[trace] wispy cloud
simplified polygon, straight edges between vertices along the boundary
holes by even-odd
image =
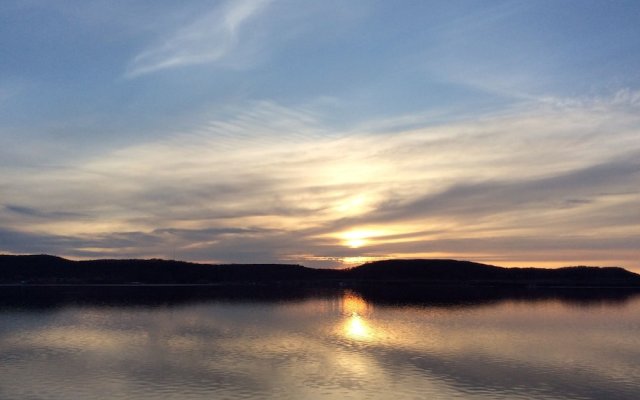
[[[101,255],[178,257],[192,260],[229,262],[290,261],[328,265],[355,257],[412,256],[455,256],[514,264],[534,259],[534,250],[550,263],[602,261],[637,267],[630,244],[640,232],[638,213],[640,206],[640,167],[637,161],[640,153],[638,105],[633,94],[619,94],[609,98],[552,105],[546,104],[479,119],[398,131],[387,119],[365,131],[335,131],[323,122],[323,115],[306,108],[289,108],[267,102],[254,103],[222,116],[214,116],[191,130],[96,156],[66,168],[18,171],[0,177],[5,208],[0,213],[6,245],[0,241],[0,247],[38,249],[79,257],[97,257]],[[362,247],[350,247],[345,237],[362,237]],[[605,236],[608,248],[596,245]],[[15,244],[28,237],[29,246]]]
[[[457,184],[439,193],[413,199],[405,204],[384,204],[374,213],[367,214],[364,218],[365,222],[413,220],[427,216],[454,216],[458,218],[490,218],[497,214],[504,214],[509,211],[524,210],[532,211],[537,209],[541,212],[571,206],[579,207],[591,203],[585,199],[617,194],[640,196],[640,190],[632,185],[640,180],[640,151],[622,159],[617,158],[605,163],[566,173],[559,173],[540,179],[519,179],[515,177],[507,181],[495,181],[491,180],[479,183],[465,183]],[[581,201],[576,201],[575,196],[581,197]]]
[[[241,29],[245,28],[251,19],[257,18],[267,7],[271,0],[235,0],[226,2],[218,6],[214,10],[190,23],[159,43],[143,51],[132,60],[125,75],[131,78],[165,69],[216,62],[226,57],[240,45],[241,37]]]
[[[83,217],[83,215],[78,213],[69,212],[43,211],[43,210],[15,205],[8,204],[4,206],[6,210],[23,216],[37,218],[48,219],[71,218],[79,217]]]

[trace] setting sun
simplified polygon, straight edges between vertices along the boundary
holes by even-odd
[[[359,248],[364,246],[368,244],[371,238],[378,236],[381,236],[381,233],[376,231],[360,230],[355,231],[344,232],[341,236],[343,245],[352,248]]]

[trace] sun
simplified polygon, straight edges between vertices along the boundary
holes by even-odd
[[[364,246],[369,243],[369,239],[377,233],[370,231],[363,231],[359,230],[357,231],[352,231],[344,232],[341,236],[343,245],[352,248],[359,248]]]
[[[346,245],[351,248],[359,248],[363,246],[367,243],[367,240],[363,238],[359,239],[350,239],[345,241],[345,245]]]

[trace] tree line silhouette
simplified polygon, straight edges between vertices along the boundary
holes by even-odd
[[[555,269],[533,268],[506,268],[466,261],[437,259],[393,260],[376,261],[347,269],[320,269],[288,264],[202,264],[179,261],[156,259],[135,259],[123,260],[113,259],[74,261],[50,255],[0,255],[0,284],[30,285],[37,284],[78,284],[128,284],[132,285],[155,284],[211,285],[216,284],[297,284],[338,286],[347,284],[388,283],[479,286],[486,285],[511,285],[531,287],[542,286],[589,286],[610,287],[615,286],[640,287],[640,275],[618,267],[568,267]]]

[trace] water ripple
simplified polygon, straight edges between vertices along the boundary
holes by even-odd
[[[233,303],[215,302],[173,307],[135,308],[72,307],[44,312],[16,311],[0,312],[0,398],[5,399],[219,399],[463,399],[613,399],[640,399],[640,301],[635,301],[619,307],[574,308],[554,302],[506,302],[471,308],[374,307],[349,292],[341,299],[330,297],[290,303]]]

